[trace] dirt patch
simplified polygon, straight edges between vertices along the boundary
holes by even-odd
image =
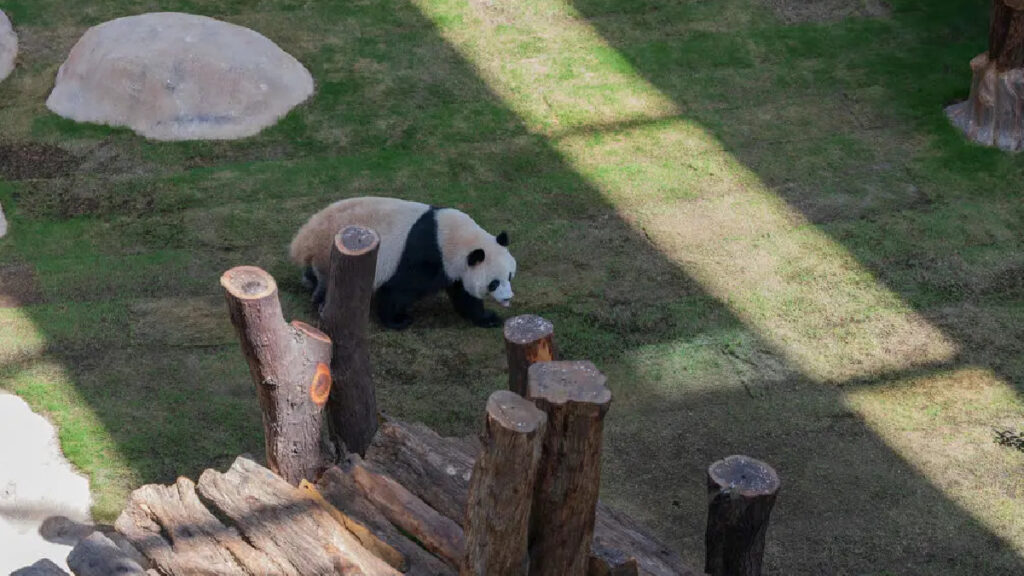
[[[0,144],[0,177],[7,180],[49,179],[69,175],[77,166],[80,162],[76,156],[56,146],[26,142],[11,144]]]
[[[811,22],[834,22],[850,18],[885,18],[890,14],[891,6],[884,0],[762,0],[760,1],[770,7],[778,18],[788,24],[795,24]]]
[[[45,300],[39,287],[36,273],[33,265],[20,263],[0,266],[0,308],[15,308],[43,302]]]

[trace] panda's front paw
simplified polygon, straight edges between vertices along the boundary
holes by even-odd
[[[490,328],[501,325],[501,318],[494,312],[489,310],[473,321],[476,326]]]

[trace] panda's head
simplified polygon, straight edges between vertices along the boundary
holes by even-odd
[[[483,246],[472,249],[467,256],[467,267],[461,279],[464,289],[470,294],[478,298],[484,299],[488,295],[503,306],[508,307],[514,295],[511,286],[511,282],[516,272],[516,262],[507,248],[509,241],[508,234],[503,231]]]

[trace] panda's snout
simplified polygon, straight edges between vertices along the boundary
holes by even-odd
[[[498,301],[500,305],[507,308],[510,307],[511,299],[512,298],[507,299]]]

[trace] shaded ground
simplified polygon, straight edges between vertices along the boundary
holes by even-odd
[[[287,317],[310,318],[307,296],[285,254],[290,235],[309,214],[339,197],[378,193],[460,207],[489,229],[509,229],[518,265],[515,312],[538,313],[554,321],[560,347],[568,357],[591,359],[608,374],[615,396],[607,427],[603,496],[643,519],[699,566],[705,505],[703,468],[714,459],[738,451],[772,462],[785,482],[769,535],[768,565],[779,574],[1016,574],[1023,570],[1022,454],[993,444],[991,427],[1020,427],[1024,386],[1024,246],[1023,159],[965,145],[944,120],[941,105],[967,94],[970,58],[985,47],[987,4],[976,0],[895,1],[889,18],[789,25],[755,0],[529,2],[249,2],[218,0],[162,3],[256,28],[305,63],[318,82],[314,99],[257,138],[231,143],[153,145],[120,131],[70,124],[48,114],[42,104],[64,52],[87,25],[149,7],[142,1],[86,2],[75,12],[59,0],[14,1],[5,5],[26,44],[22,65],[0,88],[3,140],[61,148],[81,163],[65,173],[0,181],[0,199],[13,224],[0,243],[0,266],[32,264],[43,301],[0,310],[0,384],[54,417],[68,458],[91,475],[98,520],[112,519],[131,487],[227,464],[237,453],[263,451],[256,403],[218,291],[217,278],[228,266],[256,263],[277,276]],[[384,409],[455,435],[474,431],[487,395],[506,382],[500,332],[467,327],[440,298],[422,303],[410,331],[372,333],[378,396]]]

